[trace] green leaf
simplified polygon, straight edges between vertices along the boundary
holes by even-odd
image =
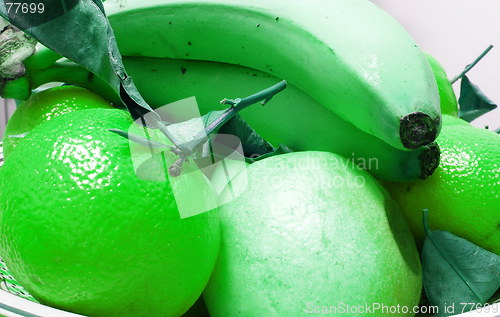
[[[228,112],[228,108],[223,110],[211,111],[202,117],[202,120],[206,129],[208,127],[212,125],[213,125],[220,120],[221,116],[222,118],[224,114]]]
[[[500,286],[500,257],[464,239],[445,231],[430,231],[428,223],[428,210],[424,210],[424,225],[426,236],[422,252],[423,276],[423,283],[428,298],[431,304],[438,307],[439,311],[438,316],[448,316],[462,312],[463,307],[467,309],[462,303],[468,303],[468,309],[472,309],[472,303],[485,304],[494,294]],[[454,309],[450,309],[453,305]]]
[[[125,104],[135,120],[147,113],[154,113],[151,107],[143,100],[131,79],[125,71],[113,31],[105,14],[100,0],[44,0],[44,12],[22,14],[21,10],[16,11],[6,5],[6,1],[0,1],[0,15],[17,27],[33,37],[41,43],[59,54],[79,64],[100,78],[112,88]],[[15,1],[24,4],[30,1]]]
[[[459,117],[466,121],[470,122],[482,115],[496,108],[498,106],[495,104],[481,92],[479,88],[470,81],[467,76],[463,76],[461,83],[461,88],[459,100]]]
[[[272,156],[287,153],[292,151],[288,147],[281,145],[276,148],[258,134],[240,115],[236,115],[223,126],[218,132],[222,134],[230,134],[239,138],[241,142],[245,158],[248,163],[252,163],[259,160]]]
[[[500,303],[500,288],[493,296],[489,301],[491,303]]]
[[[274,147],[251,128],[248,124],[240,115],[236,115],[223,126],[219,131],[219,133],[230,134],[235,136],[239,138],[242,144],[243,150],[246,157],[257,157],[270,152],[274,150]]]

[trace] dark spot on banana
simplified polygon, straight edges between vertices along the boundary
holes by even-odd
[[[435,170],[438,166],[440,161],[440,149],[437,143],[435,142],[425,146],[425,148],[419,156],[420,168],[421,168],[420,175],[420,179],[425,179],[431,175],[432,175]]]
[[[181,73],[184,74],[186,73],[187,69],[184,67],[179,68],[181,69]]]
[[[436,139],[438,132],[438,128],[440,125],[440,118],[432,118],[427,114],[420,112],[413,112],[403,117],[400,121],[400,138],[402,143],[406,148],[413,149],[432,143]]]

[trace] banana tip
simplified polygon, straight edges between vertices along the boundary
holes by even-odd
[[[403,117],[400,121],[400,136],[403,146],[410,149],[414,149],[429,144],[435,140],[438,134],[439,118],[433,119],[428,115],[421,112],[414,112]]]
[[[440,149],[437,143],[435,142],[427,145],[420,155],[419,158],[421,169],[421,173],[420,178],[424,179],[432,175],[435,170],[438,166],[440,161]]]

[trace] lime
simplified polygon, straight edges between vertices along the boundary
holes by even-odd
[[[77,110],[95,108],[112,108],[109,102],[93,92],[84,88],[66,85],[62,86],[54,87],[33,95],[28,99],[20,104],[9,120],[4,135],[4,157],[7,158],[22,138],[21,136],[30,131],[41,123],[67,113]]]
[[[437,141],[441,149],[441,163],[432,176],[425,180],[406,184],[396,183],[388,183],[386,187],[404,212],[419,243],[423,241],[424,233],[422,222],[422,209],[428,208],[430,227],[434,230],[445,230],[464,238],[488,250],[500,255],[500,136],[493,132],[483,129],[476,128],[455,117],[443,115],[443,127]]]
[[[442,114],[446,114],[456,116],[458,116],[458,103],[452,86],[450,82],[444,69],[437,59],[430,55],[426,54],[427,59],[433,71],[435,77],[439,92],[440,100],[440,106]]]
[[[218,215],[215,210],[181,219],[174,195],[174,183],[168,180],[147,181],[137,177],[134,171],[128,140],[107,130],[113,128],[127,131],[132,122],[126,111],[102,108],[77,111],[55,118],[36,127],[16,148],[0,170],[0,252],[15,278],[40,302],[66,310],[92,316],[178,316],[188,310],[199,297],[211,273],[218,253],[219,235]],[[192,199],[216,199],[204,176],[187,162],[183,167],[183,171],[191,170],[192,181],[189,187]],[[165,152],[165,159],[168,165],[177,158],[173,153]]]
[[[233,179],[223,194],[243,191],[241,195],[229,203],[220,207],[221,223],[221,249],[214,272],[204,293],[205,302],[212,317],[241,315],[249,317],[300,316],[319,313],[338,315],[332,310],[322,311],[323,307],[346,309],[346,305],[356,308],[377,303],[389,306],[413,306],[418,304],[421,291],[421,271],[418,253],[410,230],[398,208],[379,184],[366,172],[350,168],[346,159],[333,153],[321,152],[297,152],[267,158],[252,164]],[[372,311],[368,316],[388,316],[382,311]],[[359,315],[346,310],[345,316]],[[408,316],[411,314],[395,313],[394,316]]]

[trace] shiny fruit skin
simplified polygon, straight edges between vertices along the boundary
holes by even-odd
[[[82,314],[93,316],[178,316],[187,311],[200,295],[213,269],[219,246],[218,216],[214,210],[181,220],[172,192],[171,181],[147,181],[137,178],[133,169],[128,140],[108,131],[111,127],[126,130],[133,123],[127,112],[120,110],[92,109],[76,111],[43,123],[30,133],[0,170],[0,252],[15,278],[37,299],[44,304]],[[192,186],[193,199],[215,199],[202,174]]]
[[[85,109],[100,108],[112,108],[111,104],[100,96],[89,90],[75,86],[65,85],[51,88],[32,95],[25,101],[21,103],[8,121],[4,135],[4,158],[6,159],[22,139],[17,137],[9,137],[16,136],[29,132],[34,128],[44,122],[73,111]]]
[[[428,208],[430,227],[434,230],[445,230],[464,238],[490,251],[500,255],[500,136],[494,132],[474,127],[460,119],[447,115],[443,115],[443,129],[438,139],[438,143],[441,149],[441,163],[433,175],[426,180],[406,184],[396,183],[386,183],[386,187],[406,216],[418,243],[422,244],[424,236],[422,221],[422,209]]]

